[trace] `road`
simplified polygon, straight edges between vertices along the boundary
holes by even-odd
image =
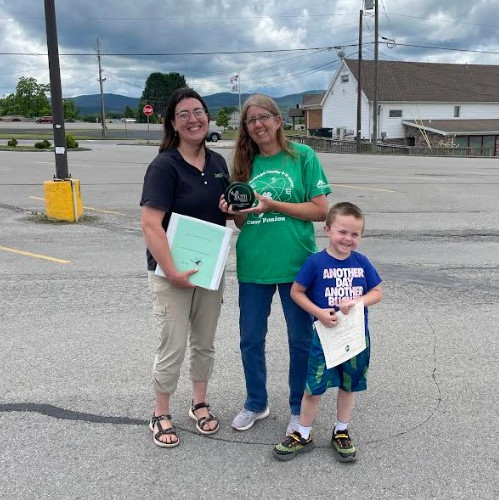
[[[171,410],[182,440],[180,447],[168,451],[154,446],[146,423],[152,411],[153,399],[150,375],[156,339],[146,281],[144,244],[139,225],[141,184],[145,170],[157,148],[104,141],[81,142],[91,150],[68,153],[69,172],[81,181],[86,219],[78,224],[44,222],[43,181],[51,179],[55,171],[53,153],[0,152],[0,339],[0,497],[9,499],[180,498],[260,499],[264,498],[467,499],[495,499],[499,496],[497,468],[498,457],[497,326],[499,319],[499,165],[496,159],[411,158],[323,154],[319,155],[333,189],[330,202],[345,200],[359,204],[366,212],[366,229],[359,250],[368,255],[383,276],[384,301],[370,309],[372,356],[367,391],[359,396],[351,428],[360,459],[354,465],[335,462],[328,444],[335,412],[334,391],[324,396],[315,428],[316,451],[284,464],[271,457],[272,445],[281,439],[290,415],[287,406],[287,350],[284,320],[277,300],[273,306],[267,343],[271,416],[243,434],[230,430],[230,422],[242,404],[245,391],[239,352],[237,290],[234,250],[229,256],[223,307],[217,335],[216,364],[208,399],[221,421],[221,430],[212,439],[197,435],[187,413],[191,399],[187,370],[183,371]],[[320,223],[315,225],[319,248],[327,245]],[[230,148],[219,151],[230,158]]]
[[[106,139],[133,139],[157,141],[161,140],[163,133],[162,124],[149,124],[149,129],[146,123],[122,123],[118,120],[114,120],[110,123],[106,123]],[[0,122],[0,134],[20,134],[28,136],[35,136],[41,134],[45,134],[53,136],[52,128],[52,124],[39,124],[32,122]],[[98,139],[102,137],[102,127],[100,123],[77,122],[73,123],[69,122],[65,124],[65,132],[70,134],[75,135],[77,139],[81,137]]]

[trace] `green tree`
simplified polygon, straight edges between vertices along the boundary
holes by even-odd
[[[63,102],[63,106],[64,116],[65,120],[75,120],[79,118],[80,116],[80,107],[76,106],[74,101],[71,99],[64,99]]]
[[[16,108],[15,102],[15,98],[14,94],[10,94],[4,98],[0,99],[0,116],[10,115],[13,114],[17,114],[15,110]]]
[[[187,86],[184,75],[177,73],[165,73],[155,72],[150,74],[146,81],[144,90],[139,103],[137,116],[139,121],[145,122],[146,118],[142,111],[145,104],[150,104],[154,110],[154,115],[150,116],[150,121],[154,123],[158,115],[165,116],[167,107],[171,96],[176,89]]]
[[[221,108],[225,111],[226,114],[230,116],[233,112],[238,110],[238,108],[234,106],[229,106],[231,107],[225,107]]]
[[[216,120],[216,125],[220,127],[227,127],[229,123],[229,117],[226,112],[222,109],[221,109],[218,114]]]
[[[136,118],[137,113],[136,112],[134,109],[127,105],[126,104],[123,115],[125,119],[126,118]]]
[[[46,93],[50,91],[50,85],[46,84],[39,84],[35,78],[29,77],[30,78],[21,77],[16,87],[16,92],[14,96],[14,103],[15,109],[14,113],[27,117],[31,117],[45,115],[50,113],[51,106]]]

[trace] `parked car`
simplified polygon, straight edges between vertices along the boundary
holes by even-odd
[[[329,127],[324,127],[322,128],[313,128],[309,129],[309,132],[310,136],[319,137],[323,137],[332,138],[332,133],[333,129]]]
[[[52,116],[41,116],[43,117],[39,117],[36,121],[36,123],[53,123],[53,121]]]
[[[216,122],[210,122],[209,125],[208,131],[206,136],[206,140],[210,142],[216,142],[221,139],[223,131],[223,130],[214,123]]]

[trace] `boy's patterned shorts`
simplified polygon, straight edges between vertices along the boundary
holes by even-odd
[[[351,359],[331,369],[327,369],[324,355],[318,334],[314,329],[314,333],[311,344],[308,367],[307,381],[305,391],[312,395],[321,395],[329,388],[338,387],[347,392],[356,392],[366,390],[367,386],[367,374],[369,365],[370,351],[370,344],[368,331],[366,334],[366,349]]]

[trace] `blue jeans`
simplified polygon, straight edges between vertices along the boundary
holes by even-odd
[[[306,381],[310,344],[313,331],[311,316],[294,302],[290,296],[291,283],[275,284],[260,284],[239,282],[240,334],[240,346],[246,383],[247,395],[244,407],[249,410],[256,412],[261,412],[267,407],[268,399],[266,383],[265,339],[268,329],[268,318],[270,314],[273,295],[278,288],[287,328],[290,359],[289,374],[289,385],[290,389],[289,402],[292,414],[298,415]]]

